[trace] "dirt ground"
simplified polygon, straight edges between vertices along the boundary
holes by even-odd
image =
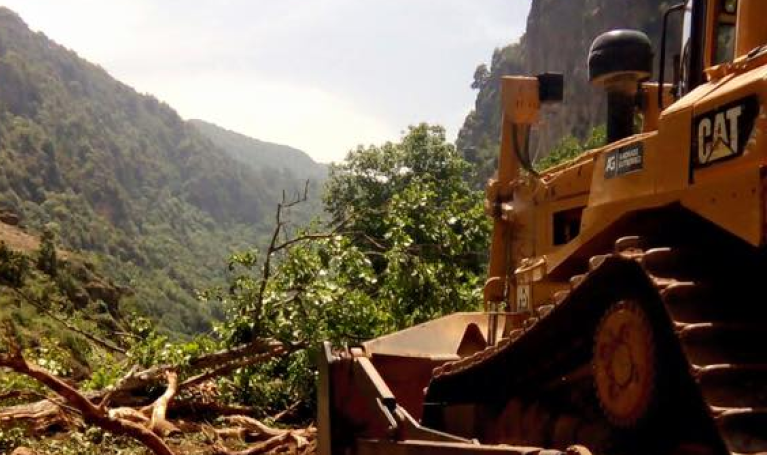
[[[40,244],[40,239],[36,236],[28,233],[19,227],[10,225],[0,222],[0,241],[4,242],[12,249],[17,251],[26,252],[34,251],[38,249]],[[66,259],[73,256],[71,252],[58,249],[57,252],[59,256]]]

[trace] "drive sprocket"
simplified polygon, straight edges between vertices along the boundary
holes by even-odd
[[[656,361],[656,345],[651,322],[638,302],[624,300],[613,305],[606,311],[597,328],[594,341],[593,368],[595,388],[600,405],[607,418],[615,425],[622,428],[630,428],[635,426],[646,417],[652,408],[656,389],[657,366]]]

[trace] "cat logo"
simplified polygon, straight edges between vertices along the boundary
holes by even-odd
[[[753,130],[754,123],[759,107],[757,98],[752,96],[724,106],[716,110],[697,116],[694,121],[693,138],[692,164],[693,168],[702,168],[723,160],[734,158],[742,154]]]

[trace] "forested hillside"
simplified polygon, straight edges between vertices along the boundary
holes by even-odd
[[[246,165],[263,179],[264,184],[269,190],[286,191],[286,197],[292,197],[296,192],[305,193],[307,199],[300,210],[294,211],[292,220],[299,225],[305,225],[322,212],[321,199],[324,183],[329,175],[327,165],[316,162],[303,151],[287,146],[258,140],[204,121],[195,119],[188,121],[216,146],[239,162]],[[274,194],[274,198],[281,198],[281,194]]]
[[[254,140],[209,124],[184,121],[168,106],[111,78],[105,71],[29,29],[15,13],[0,8],[0,220],[15,226],[0,224],[0,453],[81,454],[197,454],[316,453],[315,406],[318,350],[323,340],[344,347],[454,312],[480,309],[490,223],[484,212],[482,194],[470,187],[465,177],[474,173],[438,125],[409,126],[399,141],[351,150],[344,161],[325,168],[299,151]],[[326,180],[326,193],[319,199],[319,180]],[[326,215],[308,221],[322,206]]]
[[[322,181],[327,178],[327,167],[316,162],[304,152],[289,146],[258,140],[199,119],[193,119],[188,122],[193,125],[217,146],[239,161],[250,166],[255,170],[269,169],[286,174],[287,179]]]
[[[533,141],[534,153],[542,158],[564,138],[570,135],[584,141],[594,127],[605,122],[605,98],[602,90],[592,87],[587,80],[587,56],[592,40],[602,33],[617,28],[632,28],[646,32],[655,46],[657,55],[661,32],[663,11],[672,2],[662,0],[533,0],[525,34],[519,42],[494,51],[489,67],[485,63],[476,68],[472,87],[478,90],[474,111],[468,115],[458,137],[457,146],[461,153],[478,167],[478,180],[474,183],[481,187],[494,170],[500,131],[500,80],[502,76],[518,74],[534,75],[546,72],[562,72],[565,76],[565,100],[563,105],[546,109],[541,124],[535,131]],[[672,26],[669,45],[669,72],[672,57],[679,45],[678,30]]]
[[[265,225],[284,189],[296,188],[296,177],[241,165],[184,120],[170,107],[150,95],[140,94],[109,76],[102,68],[88,62],[39,33],[33,33],[13,11],[0,7],[0,209],[18,214],[24,227],[40,233],[45,227],[55,233],[60,243],[67,248],[92,254],[95,261],[119,282],[136,290],[125,306],[142,311],[171,331],[196,332],[207,329],[215,308],[200,305],[192,295],[195,288],[211,285],[221,274],[227,253],[246,244],[261,243]]]
[[[481,193],[471,189],[464,177],[472,170],[445,139],[444,128],[422,124],[410,128],[399,142],[358,148],[348,154],[346,160],[331,167],[324,205],[333,220],[297,229],[285,214],[302,206],[302,196],[284,201],[273,215],[270,240],[262,249],[251,247],[232,255],[227,266],[229,276],[226,285],[203,293],[205,300],[222,308],[224,317],[211,331],[187,340],[171,340],[142,318],[120,318],[120,305],[99,305],[99,299],[78,307],[70,290],[88,292],[95,279],[87,263],[75,268],[70,260],[58,263],[51,249],[50,236],[33,253],[23,256],[0,245],[0,377],[0,453],[24,447],[41,454],[145,454],[144,447],[159,455],[200,454],[291,453],[309,455],[316,453],[316,430],[312,425],[299,429],[273,428],[260,421],[307,425],[314,419],[317,371],[315,361],[322,340],[343,347],[457,311],[479,309],[490,225],[484,213]],[[76,385],[71,389],[60,387],[61,381]],[[58,320],[46,319],[52,312]]]

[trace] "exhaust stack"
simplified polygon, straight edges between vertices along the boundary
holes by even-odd
[[[634,134],[634,118],[637,96],[640,84],[650,78],[652,71],[652,46],[648,36],[641,32],[632,30],[615,30],[603,34],[596,38],[591,47],[588,60],[589,79],[592,84],[604,87],[607,93],[607,130],[608,142],[614,142]]]

